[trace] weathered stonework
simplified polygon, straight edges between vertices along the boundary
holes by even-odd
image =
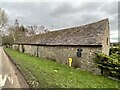
[[[61,63],[69,65],[68,64],[68,59],[70,56],[73,60],[72,66],[80,68],[84,70],[87,70],[95,73],[100,74],[100,70],[98,71],[97,67],[94,60],[95,56],[94,53],[98,51],[101,52],[102,52],[102,49],[99,47],[94,48],[96,47],[81,47],[77,46],[73,47],[67,46],[68,47],[62,46],[52,46],[54,47],[50,46],[52,47],[48,46],[39,46],[39,57],[47,58],[51,60],[54,60]],[[83,49],[82,54],[83,55],[79,58],[78,59],[76,52],[77,54],[77,49],[79,48]]]
[[[109,27],[109,22],[107,22],[108,24],[106,24],[106,27],[105,32],[103,36],[102,45],[102,53],[109,55],[110,42],[110,36]]]
[[[17,44],[13,44],[12,46],[12,50],[13,49],[18,51],[19,49],[19,45]]]
[[[72,66],[83,69],[83,70],[87,70],[94,73],[99,74],[100,74],[100,70],[97,66],[94,59],[95,58],[95,54],[96,52],[103,53],[108,55],[109,53],[110,40],[109,31],[109,23],[108,19],[105,19],[100,21],[86,25],[81,26],[77,27],[69,28],[61,30],[55,31],[50,32],[42,34],[27,38],[28,39],[22,40],[17,42],[12,45],[12,48],[31,55],[44,58],[68,65],[68,59],[69,57],[73,59],[73,61]],[[77,54],[77,49],[80,48],[82,49],[81,57],[78,57]]]
[[[40,57],[50,59],[48,60],[56,61],[56,62],[68,65],[68,59],[70,56],[73,60],[72,66],[75,67],[80,68],[84,70],[87,70],[94,73],[99,74],[100,74],[100,69],[98,69],[94,60],[95,56],[95,52],[102,52],[102,47],[89,47],[73,46],[45,46],[29,45],[23,45],[24,46],[20,45],[13,45],[14,47],[12,48],[18,50],[18,47],[16,48],[17,47],[15,46],[19,46],[19,50],[22,52],[23,49],[21,49],[24,48],[24,53],[30,54],[31,55]],[[77,49],[80,48],[83,50],[81,56],[82,57],[77,57]]]

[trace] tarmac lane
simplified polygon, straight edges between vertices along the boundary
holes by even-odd
[[[1,48],[0,46],[0,88],[28,88],[28,86],[25,80],[21,74],[20,73],[18,69],[17,71],[17,69],[9,59],[7,55],[5,53],[2,46]]]

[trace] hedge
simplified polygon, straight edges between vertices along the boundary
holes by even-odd
[[[109,52],[110,55],[114,53],[116,53],[120,55],[120,47],[113,47],[111,48],[110,49],[110,54]]]
[[[120,79],[120,55],[116,54],[113,54],[110,56],[103,54],[99,53],[95,53],[97,54],[97,64],[98,66],[101,70],[101,74],[106,76],[110,76],[115,78]]]

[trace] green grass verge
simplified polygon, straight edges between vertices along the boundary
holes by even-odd
[[[31,56],[8,48],[4,48],[4,49],[13,59],[19,66],[22,73],[26,79],[28,83],[31,87],[35,87],[54,88],[117,88],[119,87],[120,89],[120,82],[113,80],[107,78],[103,76],[95,75],[86,71],[83,71],[79,69],[71,68],[65,65],[45,59]]]

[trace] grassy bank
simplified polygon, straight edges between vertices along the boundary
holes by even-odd
[[[46,87],[53,88],[51,87],[60,88],[118,88],[120,86],[120,82],[115,81],[102,76],[95,75],[91,73],[77,69],[73,68],[69,68],[68,66],[60,64],[59,63],[48,60],[41,58],[31,56],[17,51],[12,50],[8,48],[5,48],[5,50],[13,59],[18,65],[19,66],[21,71],[29,84],[32,87]]]

